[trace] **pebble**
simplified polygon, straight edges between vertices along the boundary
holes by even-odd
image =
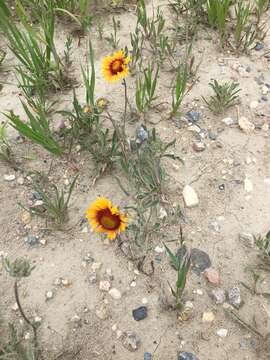
[[[199,126],[195,125],[190,125],[188,128],[189,131],[197,133],[200,133],[201,129]]]
[[[146,306],[142,306],[138,308],[133,310],[132,313],[134,320],[138,321],[142,320],[146,318],[148,313],[148,310]]]
[[[23,185],[24,183],[24,178],[23,177],[19,177],[17,180],[17,182],[19,185]]]
[[[49,300],[53,298],[53,291],[47,291],[45,297],[46,295],[46,300]]]
[[[188,111],[185,115],[188,120],[189,121],[193,123],[198,122],[201,116],[202,115],[198,112],[193,110],[189,111]]]
[[[11,307],[12,311],[14,311],[15,312],[19,310],[18,304],[16,303]]]
[[[102,263],[100,262],[94,262],[91,267],[91,268],[94,272],[100,269],[102,265]]]
[[[264,131],[268,131],[269,130],[269,126],[266,122],[265,124],[263,124],[261,129]]]
[[[240,288],[236,286],[234,286],[228,290],[228,298],[229,304],[230,304],[236,308],[239,309],[242,303],[241,296]]]
[[[204,312],[202,316],[202,321],[205,322],[213,322],[215,318],[215,316],[213,312]]]
[[[249,134],[255,130],[255,125],[251,122],[245,117],[240,117],[238,121],[238,124],[241,130],[247,134]]]
[[[261,100],[267,102],[268,101],[268,97],[264,95],[262,97],[261,95]]]
[[[262,95],[267,95],[269,91],[269,88],[267,86],[263,85],[261,89],[262,93]]]
[[[114,288],[113,288],[109,290],[109,294],[113,299],[117,300],[121,299],[122,296],[120,291],[118,289]]]
[[[211,267],[211,262],[208,254],[203,251],[196,248],[193,248],[191,251],[191,258],[192,266],[192,270],[198,275],[206,270],[206,269]]]
[[[235,120],[230,117],[225,117],[227,118],[222,119],[222,122],[228,126],[230,126],[234,124],[235,124]]]
[[[38,200],[42,200],[43,199],[41,194],[39,192],[35,191],[31,193],[33,194],[32,195],[33,199]]]
[[[165,249],[164,246],[156,246],[154,250],[155,250],[156,253],[164,253]]]
[[[220,280],[219,278],[219,274],[217,270],[216,272],[216,270],[212,268],[209,268],[204,271],[204,274],[206,278],[211,284],[215,285],[219,285]]]
[[[226,295],[224,290],[222,289],[216,289],[212,290],[211,294],[213,298],[214,299],[216,304],[222,304],[224,303],[226,299]]]
[[[183,190],[183,196],[186,207],[190,208],[193,207],[197,206],[199,203],[198,195],[197,194],[193,188],[189,185],[186,185]]]
[[[245,178],[244,183],[244,188],[247,193],[249,193],[253,191],[253,183],[247,178]]]
[[[33,246],[38,244],[39,242],[39,237],[34,235],[28,235],[24,240],[26,244],[30,245],[28,246]]]
[[[104,304],[102,304],[97,310],[96,308],[96,313],[95,311],[97,317],[102,320],[105,320],[109,318],[109,314],[108,307]]]
[[[206,147],[205,143],[201,142],[194,142],[192,145],[193,150],[196,152],[201,152],[205,150],[206,148]]]
[[[141,341],[139,337],[135,332],[131,331],[126,331],[124,332],[123,332],[121,337],[122,343],[123,346],[128,350],[132,352],[136,351],[140,347]]]
[[[144,360],[152,360],[152,354],[148,352],[145,352],[144,355]]]
[[[112,331],[115,332],[116,332],[118,328],[117,325],[118,324],[114,324],[113,326],[112,324]]]
[[[255,109],[259,106],[259,102],[257,101],[251,101],[249,105],[250,109],[253,109],[251,110]]]
[[[208,225],[209,229],[210,229],[218,233],[220,232],[221,228],[220,224],[216,221],[213,221]]]
[[[47,244],[47,240],[45,239],[40,239],[39,242],[42,246],[46,246]]]
[[[180,352],[178,355],[178,360],[199,360],[194,354],[187,352]]]
[[[104,281],[100,281],[99,285],[99,289],[102,291],[107,292],[109,291],[111,287],[111,283],[109,281],[105,280]]]
[[[214,141],[215,140],[217,139],[217,134],[211,131],[209,131],[208,134],[209,139]]]
[[[159,212],[159,219],[163,220],[164,219],[168,216],[167,211],[162,207],[160,207]]]
[[[259,42],[257,42],[254,48],[255,51],[259,51],[263,49],[264,48],[264,44]]]
[[[37,316],[35,316],[34,321],[36,323],[41,323],[42,319],[41,317]]]
[[[147,130],[145,126],[141,124],[138,128],[137,127],[136,133],[137,141],[138,139],[140,143],[148,139],[149,135]]]
[[[239,235],[239,240],[243,242],[244,245],[250,247],[254,247],[255,242],[253,234],[244,232],[241,232]]]
[[[147,303],[148,305],[148,299],[146,298],[142,298],[141,302],[142,300],[142,304],[146,305]]]
[[[17,177],[13,174],[8,175],[10,174],[5,174],[4,176],[4,180],[8,182],[11,182],[15,180],[16,178]]]
[[[228,330],[224,328],[220,328],[222,329],[217,330],[217,332],[216,332],[219,337],[225,338],[227,335],[228,334]]]

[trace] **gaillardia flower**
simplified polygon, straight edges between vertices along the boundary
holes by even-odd
[[[102,62],[102,73],[106,81],[111,82],[117,81],[118,80],[127,76],[129,72],[128,64],[130,61],[130,57],[125,55],[123,51],[118,51],[113,54],[113,55],[105,57]]]
[[[95,232],[102,233],[106,233],[110,240],[114,240],[117,234],[121,232],[125,231],[127,224],[127,217],[120,212],[118,208],[113,206],[111,202],[108,199],[100,197],[90,205],[86,212],[86,216],[91,226]]]

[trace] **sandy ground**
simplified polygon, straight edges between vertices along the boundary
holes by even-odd
[[[258,345],[258,340],[255,336],[226,315],[222,305],[216,305],[210,296],[213,286],[206,281],[203,275],[199,276],[191,272],[187,282],[185,298],[194,304],[193,318],[183,323],[177,320],[176,313],[162,309],[159,300],[167,287],[167,280],[174,284],[176,274],[163,251],[156,260],[155,246],[174,238],[178,230],[178,224],[168,227],[164,238],[156,237],[146,260],[154,259],[155,271],[151,277],[138,272],[115,243],[109,244],[80,224],[88,204],[98,196],[106,196],[121,207],[132,201],[124,195],[110,174],[105,175],[92,187],[93,162],[87,153],[74,156],[80,175],[71,200],[69,222],[66,231],[46,231],[44,221],[34,218],[27,225],[23,221],[19,201],[26,203],[31,197],[31,188],[26,181],[22,184],[4,181],[4,174],[15,174],[17,179],[21,176],[20,171],[15,172],[6,164],[0,162],[0,223],[1,229],[0,250],[14,258],[18,256],[27,256],[36,267],[30,278],[21,282],[20,289],[23,304],[28,314],[41,317],[40,337],[44,349],[57,354],[64,350],[75,349],[75,359],[142,359],[145,351],[151,352],[155,359],[176,359],[178,350],[193,352],[201,360],[255,360],[270,359],[269,352]],[[220,287],[226,291],[234,285],[239,286],[244,304],[239,311],[240,316],[265,334],[270,333],[270,309],[269,298],[251,294],[241,283],[252,285],[252,277],[246,267],[257,264],[257,250],[238,241],[240,232],[265,234],[269,230],[270,180],[270,131],[261,129],[264,123],[270,124],[269,101],[262,101],[261,85],[254,79],[261,77],[264,83],[270,84],[269,64],[263,55],[270,46],[269,34],[265,40],[265,48],[258,52],[253,50],[250,55],[238,57],[231,53],[222,53],[219,48],[216,34],[201,32],[194,46],[195,62],[202,61],[197,74],[198,79],[183,103],[183,113],[191,109],[198,109],[202,115],[197,125],[218,135],[215,141],[205,138],[206,150],[197,154],[191,147],[196,135],[188,129],[187,122],[180,129],[171,121],[163,120],[156,126],[161,138],[166,141],[176,138],[174,153],[184,158],[184,166],[169,160],[163,163],[168,174],[167,195],[170,202],[180,205],[184,214],[183,229],[188,246],[198,248],[209,254],[213,268],[220,272]],[[240,94],[241,102],[238,108],[239,116],[245,116],[257,125],[251,134],[244,133],[237,125],[227,126],[221,120],[226,117],[237,119],[237,108],[232,108],[223,116],[215,116],[206,109],[201,97],[210,95],[208,83],[211,79],[238,81],[242,90]],[[22,143],[16,142],[16,135],[12,129],[9,133],[17,157],[25,170],[47,170],[51,161],[48,153],[28,142]],[[99,43],[95,34],[91,36],[94,45],[97,74],[97,95],[109,98],[113,109],[122,110],[123,90],[120,84],[106,85],[100,74],[100,59],[110,51],[105,42]],[[1,79],[8,82],[0,93],[1,110],[12,109],[22,115],[18,89],[14,85],[14,76],[7,64],[1,73]],[[2,318],[19,322],[19,315],[11,309],[14,303],[12,279],[0,268],[0,310]],[[65,179],[71,179],[76,174],[65,160],[57,159],[52,164],[53,179],[63,188]],[[117,15],[121,23],[120,47],[127,45],[129,34],[135,27],[135,14],[131,11]],[[128,351],[117,337],[116,327],[120,331],[134,330],[141,339],[141,345],[136,352]],[[114,300],[105,292],[99,291],[99,280],[104,280],[107,269],[111,269],[113,275],[112,286],[120,290],[123,297],[119,300]],[[74,42],[73,59],[73,75],[81,80],[79,63],[85,63],[87,39],[82,39],[80,48]],[[191,209],[185,208],[182,196],[182,189],[185,184],[191,184],[199,195],[199,205]],[[158,93],[164,101],[170,101],[171,74],[165,70],[161,72]],[[92,263],[83,261],[88,254],[103,266],[97,271],[97,284],[90,284],[89,279]],[[148,317],[137,323],[132,316],[132,310],[142,305],[147,298]],[[36,234],[46,241],[46,245],[28,246],[23,239],[29,234]],[[59,95],[59,109],[71,105],[72,92],[66,92]],[[61,49],[68,29],[59,25],[57,41]],[[216,317],[212,323],[202,322],[202,313],[212,311]],[[245,178],[251,179],[253,190],[248,194],[243,187]],[[95,313],[102,307],[107,309],[107,318],[102,320]],[[131,100],[135,85],[133,77],[127,79]],[[223,327],[229,331],[227,337],[221,339],[216,332]],[[154,121],[162,120],[162,113],[150,113],[149,118]],[[67,279],[71,284],[66,287],[55,283],[58,278]],[[253,111],[249,106],[251,101],[259,101],[259,106]],[[83,88],[79,79],[78,95],[83,101]],[[53,299],[46,301],[47,291],[53,291]],[[6,64],[14,62],[12,54],[8,53]],[[239,73],[239,64],[249,71]],[[166,2],[155,0],[155,7]],[[176,250],[177,244],[173,241],[171,248]],[[170,17],[169,12],[164,6],[164,12]],[[134,125],[129,128],[134,133]],[[224,190],[219,189],[223,183]]]

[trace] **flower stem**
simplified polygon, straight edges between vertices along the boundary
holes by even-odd
[[[127,85],[125,79],[123,79],[124,91],[125,98],[124,111],[124,121],[123,125],[124,133],[125,134],[126,121],[127,115],[127,107],[128,103],[127,90]]]

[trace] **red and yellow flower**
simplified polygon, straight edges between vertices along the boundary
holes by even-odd
[[[125,55],[123,51],[118,51],[111,55],[107,56],[103,59],[102,64],[102,73],[106,81],[111,82],[117,81],[117,80],[125,78],[128,75],[129,71],[128,65],[130,61],[130,57]]]
[[[86,216],[91,226],[95,232],[100,233],[106,233],[110,240],[114,240],[119,233],[125,231],[127,224],[127,218],[124,214],[120,212],[118,208],[113,206],[111,202],[108,199],[100,197],[92,203],[89,207],[86,212]]]

